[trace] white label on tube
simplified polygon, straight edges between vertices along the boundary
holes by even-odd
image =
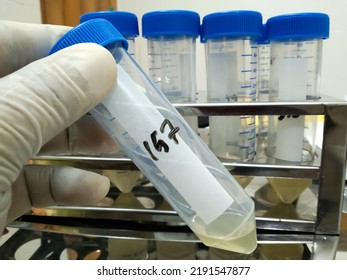
[[[282,58],[279,65],[279,101],[303,101],[306,99],[307,79],[307,58],[298,57],[298,58],[292,57]]]
[[[278,99],[281,101],[304,101],[306,98],[307,84],[306,80],[307,74],[307,59],[300,57],[289,57],[287,58],[282,58],[279,65],[279,95]],[[276,157],[283,160],[294,161],[301,161],[304,136],[304,116],[280,116],[278,122],[277,129],[276,152]]]
[[[276,151],[276,157],[283,160],[292,161],[297,161],[297,162],[301,161],[303,145],[304,135],[304,116],[281,116],[282,120],[278,120],[277,130]]]
[[[239,71],[237,69],[237,51],[230,52],[210,53],[208,59],[207,71],[208,83],[208,87],[210,90],[208,93],[208,98],[210,101],[223,102],[233,102],[237,101],[237,94],[240,86],[238,80]]]
[[[183,140],[179,135],[174,133],[175,124],[167,123],[162,115],[141,91],[141,90],[118,64],[118,84],[115,92],[102,102],[103,104],[117,120],[121,123],[123,127],[132,137],[142,149],[146,150],[144,144],[146,141],[148,147],[147,152],[151,157],[153,162],[177,190],[185,199],[206,224],[208,224],[220,216],[234,201],[230,195],[220,184],[217,180]],[[169,151],[164,150],[169,147]],[[153,160],[154,156],[158,160]],[[159,129],[164,126],[164,129]]]

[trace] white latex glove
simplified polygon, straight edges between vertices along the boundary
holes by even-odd
[[[37,207],[42,207],[60,204],[93,204],[104,198],[109,189],[109,180],[105,177],[94,173],[68,167],[32,166],[24,166],[27,161],[39,152],[42,145],[81,117],[105,97],[116,81],[116,67],[114,59],[106,49],[95,44],[81,44],[70,47],[47,57],[48,52],[57,40],[69,29],[69,27],[16,23],[8,21],[0,21],[0,156],[0,236],[6,223],[30,210],[32,206]]]

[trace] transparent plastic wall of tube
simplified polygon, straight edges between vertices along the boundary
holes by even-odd
[[[266,28],[266,24],[263,24],[262,32],[262,36],[259,37],[257,42],[258,44],[258,76],[257,80],[258,90],[258,96],[257,100],[261,102],[265,102],[270,101],[270,96],[269,92],[270,84],[270,65],[271,57],[270,44],[267,37]],[[268,134],[268,122],[269,118],[265,115],[260,115],[262,116],[258,116],[258,129],[257,133],[258,137],[257,142],[257,146],[261,149],[266,145]],[[258,153],[257,158],[257,162],[266,161],[266,157],[260,156],[260,158]]]
[[[196,71],[195,67],[196,45],[195,38],[188,36],[181,35],[179,36],[160,36],[156,38],[147,39],[149,62],[149,75],[152,80],[172,103],[188,103],[195,102],[196,98]]]
[[[195,67],[196,63],[195,59],[196,53],[196,45],[195,38],[184,36],[170,36],[170,38],[163,36],[158,36],[160,37],[148,39],[147,41],[149,64],[149,75],[152,80],[172,103],[196,103],[196,71]],[[194,131],[198,131],[198,124],[197,117],[191,116],[185,116],[184,118]]]
[[[165,95],[171,103],[195,103],[197,98],[196,77],[196,39],[199,35],[200,29],[200,17],[198,13],[192,11],[182,10],[161,10],[147,13],[142,16],[142,36],[147,39],[147,47],[149,66],[148,70],[149,76],[152,80]],[[198,131],[198,120],[196,116],[185,116],[184,118],[194,131]]]

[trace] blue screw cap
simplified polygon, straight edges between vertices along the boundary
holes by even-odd
[[[269,40],[277,40],[300,39],[325,39],[329,37],[329,27],[330,23],[329,16],[323,13],[309,12],[311,13],[300,13],[280,15],[270,18],[268,20],[266,24],[267,26],[267,32]]]
[[[199,14],[193,11],[183,10],[162,10],[160,11],[155,11],[144,14],[142,18],[142,36],[146,38],[150,37],[154,37],[164,35],[189,35],[194,37],[198,37],[200,33],[200,18]]]
[[[213,13],[209,14],[204,17],[202,22],[201,39],[202,42],[206,42],[207,39],[222,37],[227,37],[246,36],[257,37],[262,34],[262,14],[256,11],[240,10],[235,10],[233,11],[225,11]]]
[[[60,40],[54,45],[49,54],[54,53],[64,48],[80,43],[96,43],[100,45],[105,47],[108,45],[119,41],[126,50],[128,47],[128,42],[111,23],[104,19],[93,19],[88,21],[87,21],[80,24],[75,27],[62,36]]]
[[[137,16],[134,14],[129,12],[123,11],[99,11],[97,12],[92,12],[81,15],[80,19],[80,23],[82,23],[89,20],[97,18],[100,18],[108,20],[123,36],[133,36],[135,37],[139,35],[138,22]]]

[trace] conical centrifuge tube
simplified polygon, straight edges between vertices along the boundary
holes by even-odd
[[[256,237],[254,203],[228,171],[186,122],[164,95],[160,92],[126,51],[127,42],[115,28],[106,20],[94,19],[83,23],[66,33],[50,52],[54,52],[71,45],[84,42],[93,42],[102,45],[112,53],[117,63],[118,83],[104,100],[91,110],[91,113],[123,150],[127,154],[170,204],[189,227],[206,245],[244,253],[251,253],[256,248]]]

